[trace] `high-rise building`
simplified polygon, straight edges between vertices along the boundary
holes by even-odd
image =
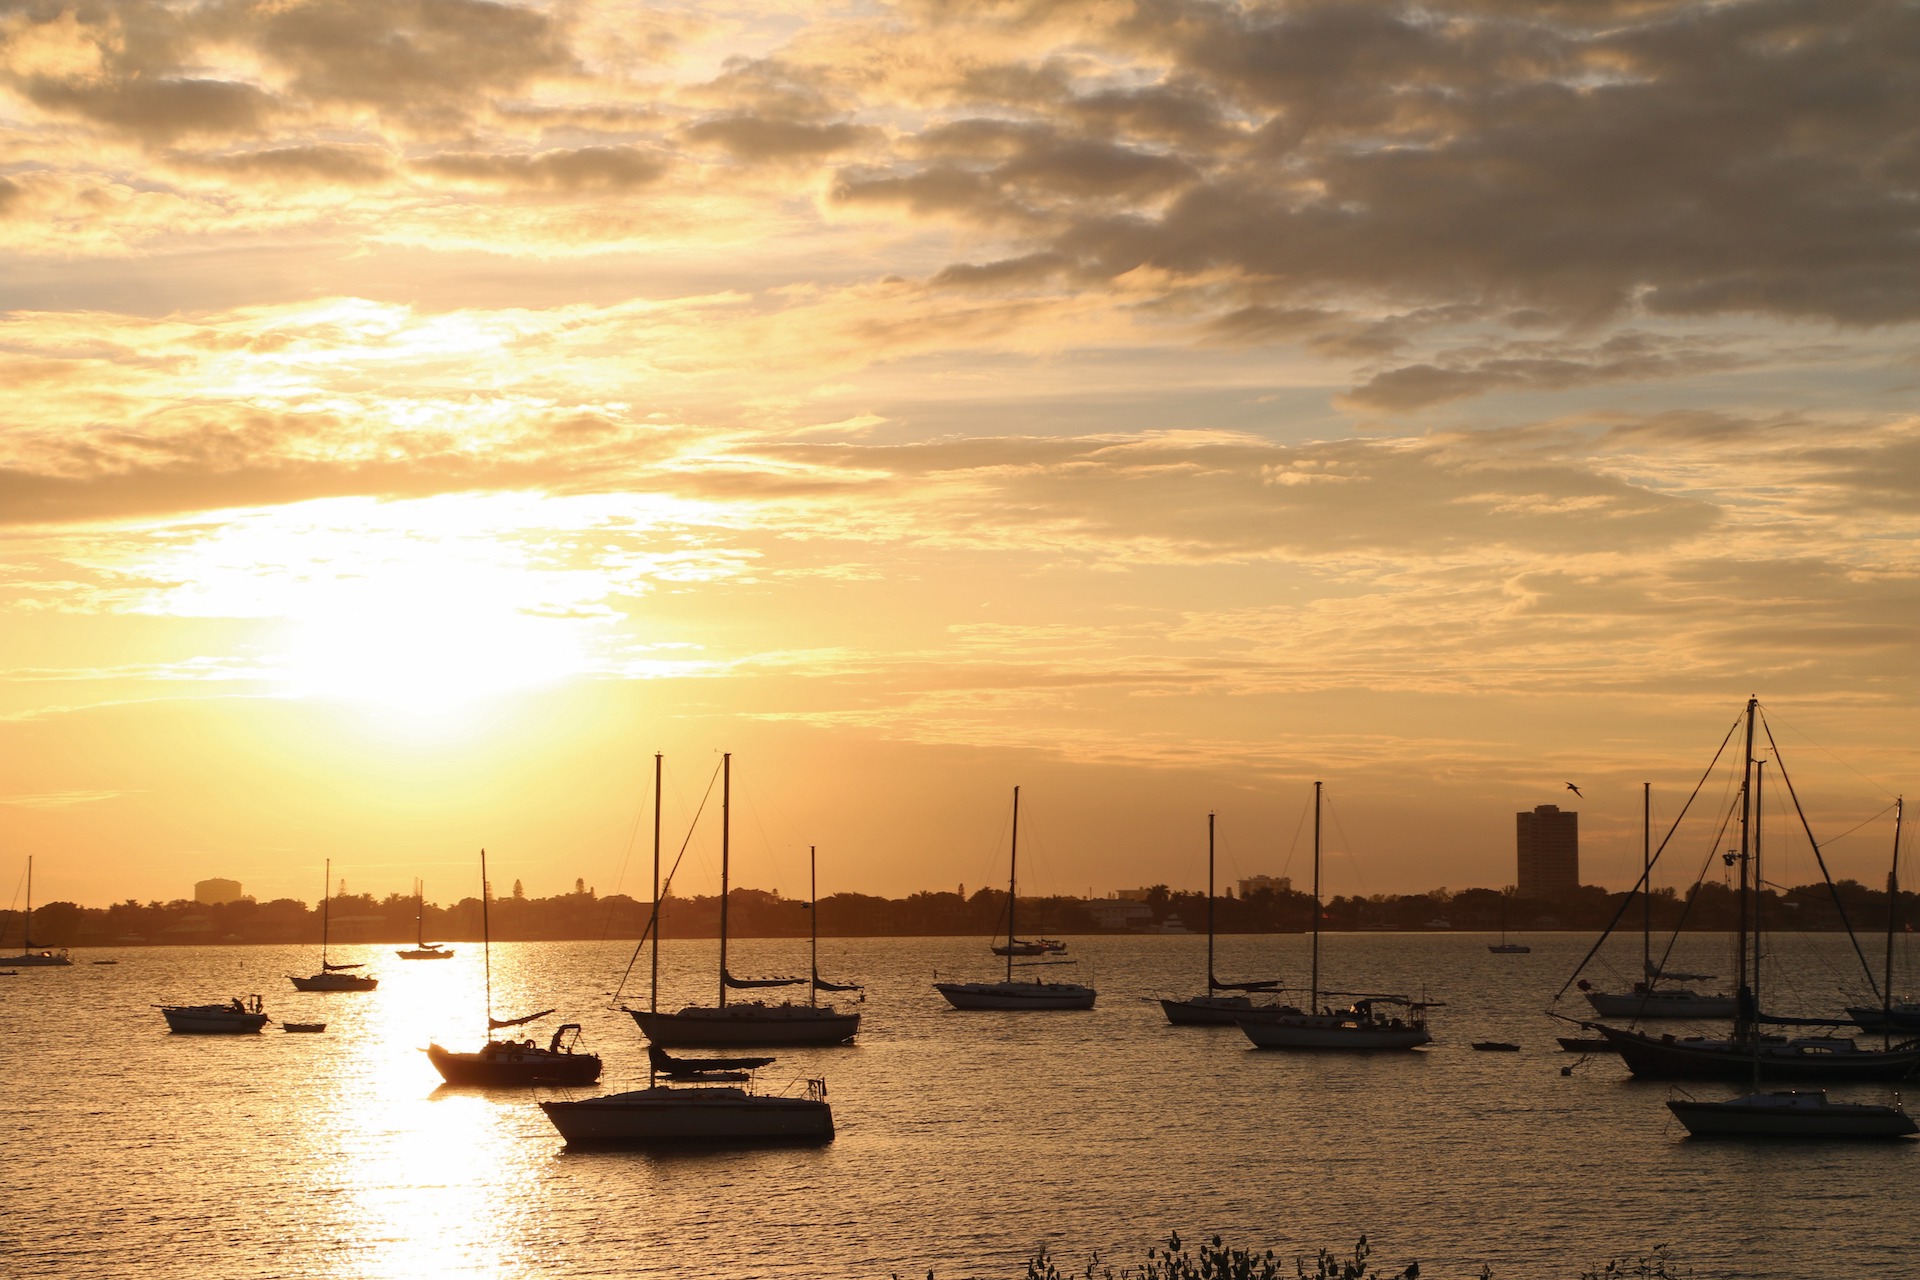
[[[199,904],[214,905],[237,901],[243,898],[242,886],[239,882],[229,879],[213,878],[194,883],[194,901]]]
[[[1555,805],[1541,805],[1531,811],[1516,813],[1517,853],[1517,889],[1520,896],[1555,899],[1579,888],[1578,812],[1562,811]]]

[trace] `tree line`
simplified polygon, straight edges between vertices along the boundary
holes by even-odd
[[[1328,931],[1541,930],[1599,931],[1617,916],[1631,929],[1650,911],[1655,930],[1731,931],[1737,924],[1737,895],[1724,885],[1706,882],[1683,894],[1660,888],[1645,906],[1639,896],[1588,885],[1553,899],[1523,898],[1511,891],[1482,888],[1330,898],[1323,904],[1321,928]],[[320,908],[289,897],[260,902],[248,898],[222,904],[127,900],[102,909],[55,901],[34,908],[31,935],[38,946],[80,946],[318,942]],[[817,911],[820,936],[990,936],[1005,929],[1006,891],[983,888],[964,898],[956,892],[918,892],[900,900],[855,893],[836,893],[814,904],[744,887],[729,894],[729,930],[741,937],[805,937]],[[622,894],[599,896],[578,881],[574,892],[541,899],[516,894],[489,902],[490,933],[497,940],[634,939],[643,935],[651,904]],[[1124,920],[1115,920],[1114,902],[1063,897],[1021,898],[1018,908],[1023,935],[1205,931],[1208,911],[1207,895],[1156,885]],[[1888,893],[1847,880],[1765,892],[1760,908],[1771,928],[1825,931],[1851,926],[1870,933],[1887,928]],[[400,943],[416,937],[416,901],[410,896],[337,895],[329,902],[333,942]],[[1301,933],[1313,927],[1313,899],[1303,892],[1262,889],[1243,897],[1223,896],[1213,900],[1214,927],[1221,933]],[[481,902],[471,896],[447,905],[424,904],[418,928],[430,941],[477,942],[482,935]],[[661,910],[663,938],[696,938],[718,934],[718,895],[667,899]],[[23,939],[21,911],[0,912],[0,948]],[[1895,924],[1915,919],[1915,894],[1900,893]]]

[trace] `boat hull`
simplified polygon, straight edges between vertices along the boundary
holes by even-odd
[[[1425,1024],[1338,1014],[1304,1014],[1266,1019],[1244,1019],[1237,1023],[1256,1049],[1357,1051],[1361,1052],[1411,1050],[1432,1042]]]
[[[1658,1019],[1662,1018],[1715,1019],[1731,1018],[1735,1011],[1735,1000],[1729,996],[1704,996],[1682,992],[1667,994],[1658,992],[1621,994],[1589,991],[1584,996],[1599,1017],[1621,1019]]]
[[[829,1141],[835,1136],[831,1108],[824,1099],[754,1095],[739,1088],[655,1088],[576,1101],[541,1101],[540,1108],[570,1146],[595,1147],[697,1143],[796,1143]]]
[[[50,967],[72,967],[73,961],[65,951],[52,951],[43,949],[0,958],[0,966],[11,968]]]
[[[833,1007],[789,1004],[777,1005],[750,1002],[716,1007],[689,1006],[673,1014],[627,1009],[649,1042],[665,1048],[693,1048],[739,1046],[818,1046],[842,1044],[852,1040],[859,1030],[860,1014],[843,1012]]]
[[[1750,1137],[1816,1139],[1884,1139],[1908,1136],[1920,1131],[1912,1118],[1899,1108],[1878,1104],[1838,1103],[1828,1100],[1823,1092],[1789,1093],[1754,1094],[1720,1103],[1672,1099],[1666,1105],[1691,1135],[1698,1137]]]
[[[935,987],[953,1008],[960,1010],[1088,1010],[1093,1008],[1097,993],[1093,988],[1071,983],[1014,982],[970,983],[936,982]]]
[[[264,1012],[239,1011],[226,1006],[211,1005],[207,1006],[163,1006],[161,1011],[170,1031],[177,1034],[216,1035],[239,1035],[259,1033],[270,1019]]]
[[[1159,1003],[1171,1025],[1200,1025],[1233,1026],[1244,1020],[1300,1012],[1290,1006],[1257,1004],[1246,997],[1212,996],[1199,996],[1184,1000],[1159,999]]]
[[[1885,1050],[1861,1049],[1850,1039],[1831,1037],[1766,1042],[1758,1050],[1723,1039],[1659,1037],[1608,1027],[1596,1027],[1636,1077],[1655,1079],[1709,1079],[1741,1081],[1758,1074],[1769,1081],[1896,1081],[1920,1072],[1920,1043],[1912,1043]]]
[[[492,1087],[524,1087],[559,1084],[590,1084],[598,1079],[603,1065],[597,1055],[542,1048],[529,1042],[490,1041],[480,1052],[451,1051],[432,1043],[425,1051],[430,1061],[448,1085]]]
[[[337,973],[321,973],[306,977],[288,976],[297,990],[304,992],[360,992],[371,991],[377,988],[379,980],[369,977]]]
[[[419,948],[396,951],[397,957],[406,960],[443,960],[453,958],[455,952],[449,949],[427,948]]]

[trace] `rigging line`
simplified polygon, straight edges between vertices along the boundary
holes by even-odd
[[[616,908],[611,899],[620,895],[626,871],[630,863],[641,825],[648,812],[648,805],[644,803],[636,809],[636,815],[616,878],[613,891],[607,898],[601,942],[606,942],[610,936]]]
[[[1786,768],[1783,756],[1772,734],[1770,724],[1763,711],[1761,722],[1774,755],[1777,771],[1787,790],[1821,871],[1854,951],[1868,980],[1870,989],[1876,998],[1880,996],[1879,984],[1865,956],[1820,848]]]
[[[1711,777],[1727,747],[1744,720],[1744,713],[1730,728],[1715,754],[1652,857],[1642,871],[1634,886],[1623,898],[1611,921],[1550,1002],[1549,1008],[1563,997],[1607,940],[1625,914],[1632,901],[1634,890],[1645,892],[1652,872],[1694,800]]]
[[[1359,897],[1363,901],[1370,897],[1370,890],[1361,871],[1359,861],[1353,852],[1351,842],[1340,821],[1340,815],[1332,800],[1323,796],[1323,807],[1331,812],[1332,823],[1337,832],[1341,850],[1345,853],[1350,871],[1358,882],[1361,890]]]
[[[1705,880],[1706,876],[1720,856],[1719,851],[1738,810],[1737,798],[1723,813],[1722,821],[1709,844],[1707,853],[1694,881],[1695,888]],[[1676,947],[1687,920],[1698,900],[1698,892],[1692,892],[1683,905],[1679,919],[1670,933],[1660,959],[1659,967],[1662,972],[1666,969]],[[1654,981],[1651,974],[1641,976],[1641,981]]]
[[[1821,745],[1791,723],[1783,723],[1783,728],[1791,730],[1813,750],[1826,756],[1836,764],[1885,794],[1894,795],[1884,784],[1863,773],[1831,750]]]
[[[658,930],[661,906],[670,891],[672,880],[691,843],[701,815],[711,797],[715,784],[718,780],[722,766],[716,765],[700,804],[689,824],[686,835],[670,869],[662,882],[659,898],[653,905],[648,922],[641,935],[621,979],[611,997],[612,1001],[618,1001],[646,942]]]

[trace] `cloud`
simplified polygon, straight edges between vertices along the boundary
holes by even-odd
[[[822,124],[750,115],[738,115],[705,121],[691,126],[685,133],[692,142],[717,145],[739,159],[754,162],[817,158],[864,147],[880,136],[877,129],[845,123]]]
[[[454,181],[515,189],[569,193],[631,190],[655,184],[669,169],[666,159],[635,147],[619,146],[598,146],[548,151],[530,155],[471,152],[445,152],[417,160],[412,167],[418,173]]]
[[[1583,349],[1567,344],[1507,344],[1495,351],[1461,352],[1441,365],[1423,363],[1382,371],[1348,394],[1346,400],[1357,407],[1408,413],[1450,400],[1500,391],[1562,389],[1609,381],[1645,381],[1739,368],[1742,358],[1711,343],[1632,332],[1618,333],[1597,348]]]

